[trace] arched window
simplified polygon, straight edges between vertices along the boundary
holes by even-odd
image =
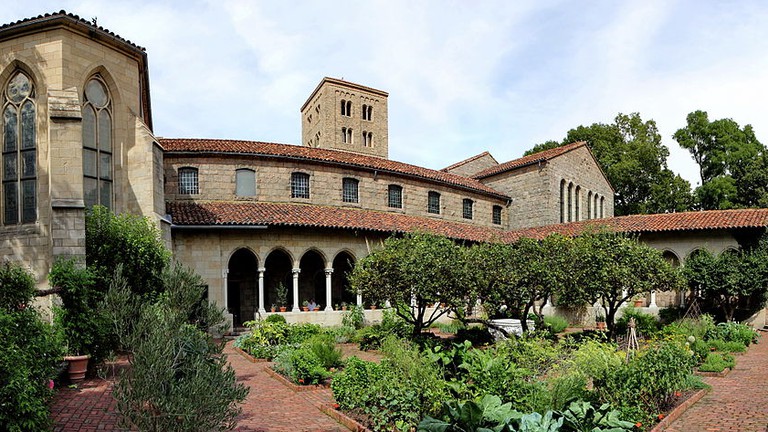
[[[576,186],[575,195],[575,216],[574,220],[579,222],[581,217],[580,210],[581,190],[580,186]]]
[[[428,213],[436,214],[440,214],[440,193],[433,191],[429,191],[428,194],[428,210],[427,208]]]
[[[587,203],[587,219],[592,219],[592,192],[588,190]]]
[[[472,219],[473,217],[473,201],[470,199],[465,198],[464,200],[463,198],[463,209],[462,214],[463,218],[468,219]]]
[[[566,220],[566,183],[564,179],[560,182],[560,223],[564,223]]]
[[[341,113],[342,116],[346,116],[347,114],[347,106],[346,101],[342,99],[340,103]]]
[[[600,213],[599,217],[602,218],[604,217],[604,197],[600,197]]]
[[[37,217],[36,208],[36,137],[35,118],[36,108],[34,100],[35,96],[35,88],[28,76],[19,70],[12,77],[7,84],[3,93],[3,173],[2,177],[3,193],[4,224],[9,225],[35,222]]]
[[[367,146],[369,147],[373,147],[373,141],[372,132],[368,132],[367,137]]]
[[[178,176],[179,194],[183,194],[192,195],[199,194],[198,169],[193,167],[184,167],[178,169]]]
[[[342,183],[342,194],[343,202],[352,203],[359,203],[359,180],[352,178],[343,178]]]
[[[83,149],[84,200],[87,208],[95,205],[102,205],[108,208],[112,208],[113,185],[112,164],[112,106],[109,91],[100,76],[96,75],[85,84],[84,103],[82,114]]]
[[[398,185],[388,185],[388,207],[393,208],[403,208],[403,201],[402,197],[403,193],[403,188]]]
[[[309,182],[310,178],[309,174],[299,172],[295,172],[291,174],[291,198],[310,198],[310,186]]]
[[[502,207],[498,205],[494,205],[492,209],[492,223],[496,225],[501,225],[502,221]]]
[[[599,200],[598,195],[596,192],[593,198],[594,199],[593,206],[593,218],[595,218],[595,220],[598,216],[598,206]]]
[[[372,117],[373,107],[369,105],[367,108],[367,120],[372,121]]]
[[[572,223],[573,219],[573,197],[574,187],[573,183],[569,183],[568,186],[568,196],[567,221]]]
[[[256,186],[255,171],[251,169],[236,169],[236,196],[251,197],[256,195]]]
[[[352,103],[351,101],[347,101],[346,104],[346,116],[351,117],[352,115]]]
[[[342,139],[342,143],[347,143],[347,129],[346,127],[342,127],[341,130]]]

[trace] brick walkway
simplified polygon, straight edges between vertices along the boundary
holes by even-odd
[[[746,354],[737,356],[735,369],[723,378],[706,378],[705,381],[712,386],[712,390],[665,430],[669,432],[718,431],[741,432],[763,432],[767,430],[768,422],[768,367],[768,333],[762,333],[763,337],[759,344],[751,346]]]
[[[248,397],[242,406],[243,410],[236,431],[349,431],[344,427],[317,409],[322,404],[327,404],[333,401],[330,389],[294,392],[266,372],[267,363],[252,363],[233,350],[230,341],[224,351],[228,355],[230,363],[236,371],[237,378],[251,389]],[[59,390],[54,397],[51,413],[55,423],[54,432],[118,430],[115,409],[116,403],[111,394],[114,381],[97,378],[85,380],[77,389],[64,388]]]

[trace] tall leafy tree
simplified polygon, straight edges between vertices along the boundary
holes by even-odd
[[[701,185],[695,190],[701,209],[723,209],[745,207],[768,206],[768,163],[766,163],[766,147],[758,141],[751,126],[747,125],[742,128],[732,119],[709,120],[707,112],[699,110],[691,113],[687,116],[685,127],[676,131],[674,137],[681,146],[689,151],[699,167]]]
[[[433,309],[427,316],[427,310],[437,303],[446,303],[454,308],[465,303],[465,265],[463,249],[448,238],[426,233],[412,233],[399,238],[391,237],[386,240],[383,248],[375,250],[364,258],[358,261],[349,278],[352,289],[366,297],[378,302],[389,301],[398,315],[406,321],[414,326],[414,335],[420,334],[422,329],[432,324],[441,316],[447,313],[448,309],[441,308]]]
[[[532,153],[579,141],[586,141],[616,192],[615,215],[655,213],[670,211],[683,211],[691,209],[693,203],[689,183],[681,177],[673,173],[667,166],[668,149],[662,143],[656,124],[653,120],[643,121],[638,112],[627,115],[619,113],[611,124],[595,123],[590,126],[580,126],[569,131],[561,143],[550,141],[537,145],[525,154]]]

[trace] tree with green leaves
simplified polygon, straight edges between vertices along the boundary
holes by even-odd
[[[537,145],[525,154],[529,154],[571,143],[581,141],[586,141],[616,192],[614,211],[616,215],[659,213],[670,211],[685,211],[691,209],[693,203],[689,183],[681,177],[673,173],[667,166],[669,151],[662,143],[656,124],[653,120],[643,121],[638,112],[627,115],[619,113],[611,124],[595,123],[590,126],[580,126],[570,130],[561,142],[549,141]]]
[[[765,289],[768,285],[768,239],[764,238],[760,242],[758,246],[752,249],[736,251],[726,251],[718,255],[713,254],[707,250],[699,250],[687,259],[683,271],[687,279],[690,289],[700,293],[704,300],[720,310],[725,321],[731,321],[736,317],[736,313],[739,307],[744,307],[748,315],[764,306],[768,293]]]
[[[636,295],[653,291],[666,291],[678,289],[685,283],[677,271],[663,258],[661,252],[646,245],[639,243],[637,239],[623,234],[607,233],[596,233],[581,236],[574,239],[576,249],[573,262],[577,279],[573,286],[582,293],[577,298],[588,299],[590,303],[599,302],[605,311],[606,323],[611,335],[614,330],[616,313],[622,305]]]
[[[685,127],[677,130],[673,136],[680,146],[689,150],[699,167],[701,184],[695,191],[701,209],[724,209],[746,207],[768,206],[768,168],[766,147],[758,141],[751,126],[747,125],[742,128],[733,120],[728,118],[710,121],[707,112],[698,110],[688,114]]]
[[[420,334],[423,328],[428,327],[449,310],[444,308],[433,309],[427,316],[427,309],[438,303],[445,303],[455,309],[463,305],[465,297],[465,270],[464,253],[461,247],[446,237],[425,233],[410,233],[400,237],[390,237],[384,243],[384,247],[373,251],[367,256],[357,262],[349,278],[352,289],[364,297],[380,303],[389,302],[400,317],[413,326],[414,335]]]

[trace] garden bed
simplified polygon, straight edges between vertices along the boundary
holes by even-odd
[[[665,415],[663,419],[650,430],[650,432],[662,432],[675,421],[679,418],[691,407],[696,403],[710,391],[710,389],[703,389],[696,391],[692,391],[684,393],[675,401],[675,406]]]

